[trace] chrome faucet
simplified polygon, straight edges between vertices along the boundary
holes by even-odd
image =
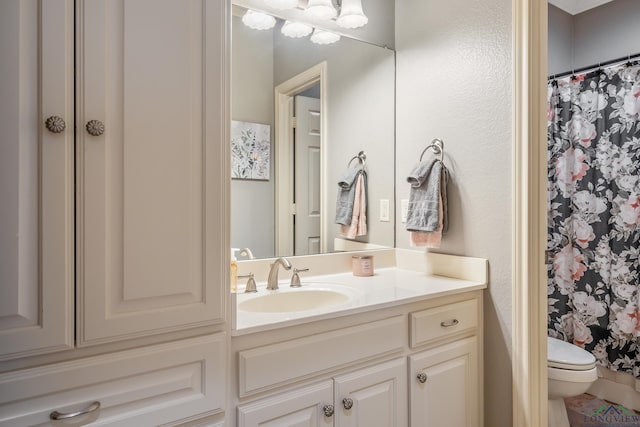
[[[286,270],[291,270],[292,266],[289,260],[283,257],[278,258],[271,264],[267,284],[267,290],[278,290],[278,274],[279,270],[278,266],[280,265]]]

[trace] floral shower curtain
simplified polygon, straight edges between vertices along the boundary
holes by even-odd
[[[548,92],[548,334],[583,347],[594,354],[599,364],[618,371],[627,371],[640,378],[640,159],[640,66],[627,64],[548,83]]]

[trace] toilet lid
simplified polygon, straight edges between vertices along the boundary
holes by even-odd
[[[577,346],[555,338],[549,337],[547,339],[548,351],[548,366],[551,367],[570,370],[587,370],[592,369],[595,365],[595,357],[587,351]]]

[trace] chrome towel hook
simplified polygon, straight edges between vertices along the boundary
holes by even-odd
[[[440,139],[436,138],[425,148],[421,154],[420,159],[421,162],[422,160],[424,155],[427,150],[432,149],[434,149],[433,150],[435,154],[440,156],[440,162],[442,162],[444,157],[444,142]]]
[[[360,151],[356,156],[352,157],[348,163],[347,167],[349,168],[354,160],[358,160],[359,161],[361,165],[361,169],[364,169],[366,164],[366,154],[364,151]]]

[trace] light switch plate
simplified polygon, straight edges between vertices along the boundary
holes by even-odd
[[[408,208],[408,199],[402,199],[401,202],[401,221],[402,223],[406,223],[407,222]]]
[[[390,222],[389,215],[389,211],[390,207],[389,203],[389,199],[380,199],[380,221],[386,222]]]

